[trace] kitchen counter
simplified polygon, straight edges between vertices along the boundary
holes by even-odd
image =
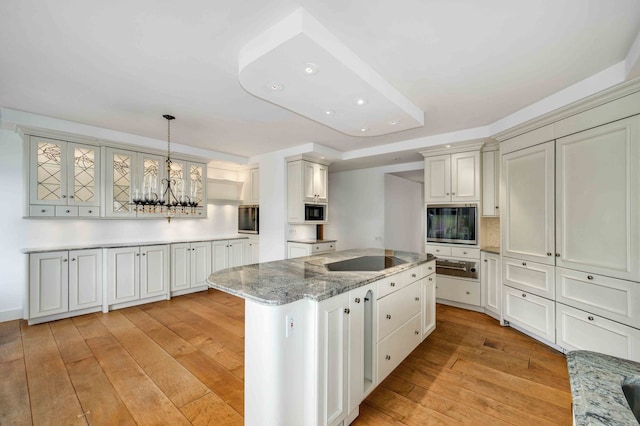
[[[210,275],[207,281],[211,287],[265,305],[282,305],[304,299],[320,301],[400,272],[435,259],[434,255],[379,249],[355,249],[342,251],[325,253],[318,255],[236,267],[220,271]],[[383,256],[391,255],[405,261],[406,263],[380,271],[362,271],[344,272],[330,271],[324,266],[329,263],[365,256]]]
[[[337,242],[337,240],[333,239],[325,239],[321,240],[317,239],[293,239],[291,240],[287,240],[287,242],[299,243],[306,244],[319,244],[324,243]]]
[[[572,351],[567,354],[567,363],[569,372],[573,403],[573,411],[576,425],[633,425],[637,426],[638,422],[635,418],[628,404],[621,387],[623,382],[640,384],[640,363],[590,351]]]
[[[500,253],[500,247],[491,246],[481,247],[481,251],[483,251],[499,255]]]
[[[172,244],[211,241],[218,241],[244,239],[248,239],[248,236],[239,236],[220,237],[213,237],[209,238],[201,237],[190,239],[184,239],[172,241],[135,242],[113,243],[90,244],[59,246],[36,248],[30,248],[22,249],[21,252],[25,254],[47,252],[65,250],[111,248],[142,246]]]

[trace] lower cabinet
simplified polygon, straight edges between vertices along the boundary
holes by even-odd
[[[421,278],[422,294],[422,339],[424,340],[436,327],[436,273],[431,273],[430,275],[422,279]]]
[[[211,274],[212,250],[212,245],[210,241],[199,242],[171,244],[171,295],[178,295],[207,289],[208,285],[206,281],[207,277]]]
[[[325,253],[337,250],[335,247],[336,246],[336,242],[314,243],[288,242],[287,245],[287,258],[293,258],[302,257]]]
[[[107,249],[107,270],[106,274],[107,298],[107,304],[112,307],[122,304],[127,304],[120,307],[135,305],[138,301],[152,298],[156,300],[169,297],[169,247],[165,245],[151,245],[153,246],[130,247]]]
[[[480,306],[481,301],[480,282],[453,278],[441,274],[438,278],[438,283],[436,293],[438,299],[441,299],[471,305]]]
[[[79,250],[33,253],[29,255],[29,296],[28,319],[29,324],[53,320],[100,310],[102,303],[102,249]]]
[[[245,264],[244,260],[246,240],[242,239],[236,240],[227,240],[213,241],[212,246],[212,272],[216,272],[224,269],[243,265]]]
[[[504,320],[548,341],[549,342],[555,342],[555,302],[551,300],[517,289],[505,286],[503,288],[503,316]]]
[[[502,296],[501,291],[502,287],[500,258],[499,254],[492,253],[481,251],[481,287],[482,305],[486,311],[493,313],[497,318],[501,313],[501,302]]]
[[[259,263],[259,240],[257,239],[250,238],[245,244],[244,264],[247,265],[252,264]]]

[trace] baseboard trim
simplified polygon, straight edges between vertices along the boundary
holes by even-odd
[[[12,321],[13,320],[22,319],[22,310],[23,309],[19,308],[17,309],[2,311],[0,311],[0,322]]]

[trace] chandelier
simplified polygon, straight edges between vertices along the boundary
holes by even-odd
[[[159,170],[154,170],[154,175],[149,175],[143,170],[144,181],[143,190],[135,189],[132,199],[132,203],[135,207],[136,213],[160,213],[164,215],[170,223],[172,217],[178,214],[186,215],[195,213],[198,206],[197,186],[195,182],[191,182],[190,194],[185,189],[185,183],[187,170],[182,170],[180,175],[176,176],[172,166],[170,147],[171,132],[170,129],[171,122],[175,117],[167,114],[162,116],[167,120],[168,129],[167,141],[166,177],[160,180],[161,188],[157,189],[158,174]],[[178,179],[180,180],[181,186],[178,185]]]

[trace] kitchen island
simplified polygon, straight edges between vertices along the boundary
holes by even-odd
[[[435,328],[435,259],[432,255],[379,249],[359,249],[327,253],[320,255],[237,267],[212,274],[208,280],[210,287],[245,298],[245,425],[332,425],[349,424],[357,417],[359,403]]]

